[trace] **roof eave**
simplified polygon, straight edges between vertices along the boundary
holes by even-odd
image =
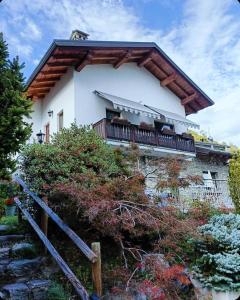
[[[26,85],[26,89],[27,89],[43,66],[49,58],[52,52],[57,46],[68,47],[100,47],[98,46],[107,47],[127,47],[150,48],[155,48],[172,66],[177,72],[181,75],[201,94],[208,100],[210,106],[214,105],[214,101],[210,98],[190,79],[171,59],[156,43],[152,42],[137,42],[105,41],[99,41],[79,40],[81,41],[73,40],[63,40],[55,39],[35,69],[27,81]]]

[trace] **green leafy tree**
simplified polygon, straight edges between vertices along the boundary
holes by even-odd
[[[230,161],[229,166],[229,179],[228,183],[229,183],[230,194],[235,206],[237,212],[240,213],[240,151],[236,151],[234,155]]]
[[[19,152],[21,145],[23,145],[29,137],[31,132],[31,126],[26,121],[31,111],[31,102],[24,94],[24,78],[21,71],[24,65],[19,63],[18,56],[11,61],[9,59],[9,55],[7,45],[3,38],[3,36],[0,32],[0,178],[7,178],[15,168],[15,156],[17,152]]]

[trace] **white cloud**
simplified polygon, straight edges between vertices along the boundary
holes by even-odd
[[[233,3],[228,0],[217,1],[213,0],[186,0],[184,4],[184,11],[180,23],[176,27],[165,30],[152,30],[143,26],[141,21],[132,8],[125,6],[122,0],[47,0],[30,1],[26,0],[16,0],[14,1],[3,1],[3,5],[7,16],[3,27],[0,17],[0,25],[7,33],[10,41],[15,40],[19,53],[21,52],[25,55],[33,55],[32,50],[40,49],[37,41],[46,38],[68,38],[72,30],[76,28],[90,33],[90,39],[110,40],[155,41],[211,98],[216,102],[215,106],[204,110],[191,118],[200,123],[202,128],[208,131],[217,139],[240,144],[240,132],[237,128],[240,114],[239,96],[240,92],[240,33],[240,20],[230,12],[229,8]],[[151,0],[142,0],[151,5]],[[236,1],[236,10],[240,8]],[[36,64],[36,55],[32,61]]]
[[[25,26],[24,30],[20,32],[20,34],[24,39],[28,39],[37,41],[41,39],[42,35],[42,33],[40,29],[38,27],[33,21],[29,19],[25,19]]]

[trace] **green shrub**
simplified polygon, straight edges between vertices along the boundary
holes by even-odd
[[[202,239],[194,241],[195,248],[198,254],[193,269],[196,276],[202,282],[204,286],[212,288],[218,291],[235,290],[240,290],[240,215],[231,213],[229,214],[225,214],[213,216],[210,220],[208,224],[199,227],[199,230],[202,236]]]
[[[16,216],[3,216],[0,220],[0,224],[5,225],[13,226],[17,226],[18,224],[18,217]]]
[[[61,130],[61,131],[53,136],[51,144],[36,144],[28,145],[23,149],[21,157],[21,169],[24,175],[25,179],[35,191],[42,191],[45,185],[68,181],[75,175],[84,174],[89,174],[105,176],[106,178],[110,176],[115,176],[121,172],[121,165],[118,161],[122,159],[120,154],[116,155],[114,150],[104,142],[104,141],[94,130],[87,127],[79,127],[75,124],[72,124],[70,128]]]
[[[52,283],[48,290],[48,300],[69,300],[70,298],[70,296],[68,292],[64,290],[63,286],[60,284],[56,282],[52,282]]]
[[[237,212],[238,213],[240,213],[240,152],[238,151],[230,161],[229,166],[229,179],[228,183],[229,183],[230,194]]]

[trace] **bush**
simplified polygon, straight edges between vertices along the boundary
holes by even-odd
[[[18,224],[18,217],[16,216],[5,216],[7,217],[2,217],[0,220],[0,224],[4,225],[15,226]]]
[[[193,269],[197,277],[204,285],[204,286],[212,288],[218,291],[235,290],[240,290],[240,284],[239,282],[240,278],[240,215],[232,214],[225,214],[214,216],[210,219],[209,223],[200,227],[199,230],[203,239],[193,241],[198,255],[196,259],[194,268]]]
[[[116,159],[114,150],[107,145],[96,133],[96,132],[88,127],[78,127],[73,123],[69,129],[64,129],[59,133],[54,135],[51,143],[47,144],[37,144],[27,145],[23,150],[21,156],[21,162],[20,166],[25,178],[28,183],[35,191],[42,192],[47,191],[49,185],[61,182],[69,182],[75,176],[81,174],[85,174],[100,175],[105,178],[118,175],[122,170]]]
[[[240,152],[238,151],[230,161],[229,166],[229,179],[228,183],[229,183],[230,194],[237,212],[238,213],[240,213]]]
[[[22,154],[21,169],[25,179],[32,189],[42,194],[47,195],[49,204],[58,215],[79,234],[83,240],[90,243],[99,239],[102,248],[109,251],[107,259],[109,262],[109,257],[120,260],[118,267],[113,270],[119,270],[121,281],[121,286],[126,286],[128,278],[136,267],[136,261],[141,261],[145,253],[163,253],[173,266],[180,263],[183,265],[186,251],[191,252],[187,241],[191,236],[195,236],[196,228],[201,222],[186,214],[181,213],[176,207],[158,207],[152,198],[151,203],[145,194],[145,176],[139,172],[139,149],[134,144],[124,155],[119,149],[115,150],[109,146],[92,130],[88,128],[80,128],[73,124],[71,128],[63,130],[54,136],[51,143],[42,145],[36,144],[26,146]],[[159,162],[160,175],[159,188],[171,188],[185,187],[195,178],[189,177],[185,180],[179,180],[179,175],[182,165],[178,160],[166,159]],[[179,269],[169,269],[177,273],[170,279],[174,281],[182,271],[183,267]],[[161,287],[167,286],[163,279],[166,274],[162,274],[157,284]]]
[[[48,290],[48,300],[69,300],[70,298],[70,294],[66,291],[64,289],[62,285],[56,282],[52,282]]]

